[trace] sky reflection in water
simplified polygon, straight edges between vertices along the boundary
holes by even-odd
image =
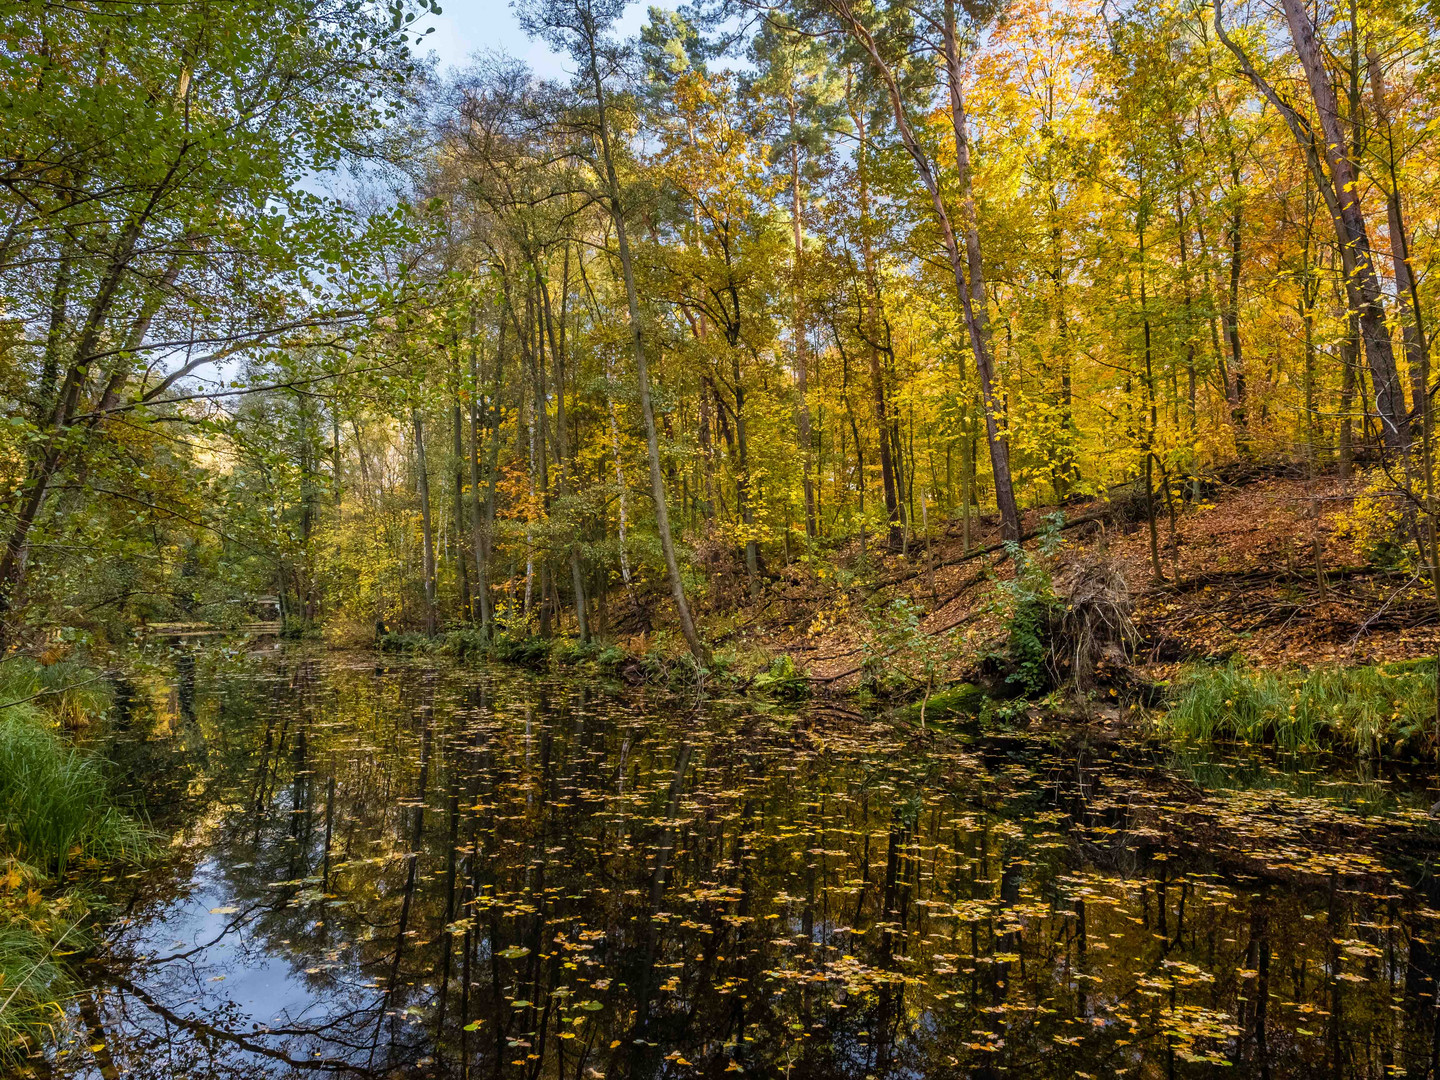
[[[1370,1077],[1435,1075],[1438,889],[1428,868],[1440,843],[1423,789],[1361,772],[1159,752],[1044,734],[916,740],[885,723],[822,707],[793,714],[719,702],[694,713],[668,699],[609,695],[579,679],[377,663],[371,656],[281,654],[236,665],[184,662],[167,692],[126,701],[103,748],[148,798],[153,821],[182,839],[162,866],[106,886],[128,910],[81,973],[92,988],[76,1005],[86,1030],[51,1063],[59,1077],[453,1076],[542,1078],[745,1076],[790,1077]]]

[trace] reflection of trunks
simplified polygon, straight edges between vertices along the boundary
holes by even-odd
[[[1425,994],[1424,1001],[1434,1009],[1436,1005],[1437,984],[1440,984],[1440,945],[1429,939],[1413,934],[1409,941],[1409,962],[1406,969],[1405,988],[1407,996],[1418,997]],[[1431,875],[1421,887],[1426,897],[1427,905],[1432,908],[1440,907],[1440,880]]]

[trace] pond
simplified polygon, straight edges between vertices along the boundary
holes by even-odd
[[[127,685],[99,743],[172,846],[153,868],[93,884],[117,905],[81,966],[80,1034],[35,1068],[58,1077],[293,1077],[318,1075],[549,1078],[739,1076],[790,1077],[1408,1077],[1436,1075],[1440,833],[1428,816],[1427,781],[1373,766],[1169,750],[1061,728],[921,735],[839,704],[781,710],[741,701],[699,703],[567,677],[279,649],[266,655],[181,657],[160,692]]]

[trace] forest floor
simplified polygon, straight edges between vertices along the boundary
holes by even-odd
[[[1354,665],[1411,659],[1437,652],[1436,602],[1427,582],[1405,567],[1367,563],[1353,537],[1354,504],[1361,483],[1326,476],[1315,480],[1271,474],[1211,483],[1209,499],[1177,506],[1174,524],[1162,505],[1157,526],[1163,582],[1153,575],[1148,525],[1133,510],[1097,499],[1065,507],[1064,543],[1047,562],[1060,582],[1068,564],[1107,557],[1121,569],[1130,590],[1135,628],[1134,662],[1147,679],[1168,679],[1184,663],[1242,656],[1256,667]],[[820,691],[843,692],[858,684],[866,655],[876,655],[884,610],[903,597],[920,613],[918,628],[933,639],[953,642],[944,660],[948,680],[974,678],[984,657],[1002,647],[1006,633],[996,585],[1015,572],[999,545],[998,524],[992,520],[973,525],[968,556],[958,520],[909,555],[879,553],[872,540],[866,564],[855,541],[832,556],[838,571],[825,576],[793,564],[759,598],[709,620],[717,647],[756,647],[790,657]],[[1054,507],[1040,507],[1024,514],[1026,533],[1039,530]]]

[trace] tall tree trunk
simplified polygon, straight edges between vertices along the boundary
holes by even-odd
[[[618,254],[625,288],[638,390],[647,439],[647,450],[658,533],[682,632],[697,663],[707,667],[710,653],[701,640],[691,616],[677,559],[670,524],[643,338],[640,307],[620,195],[620,187],[610,144],[605,87],[599,71],[595,40],[588,41],[588,65],[597,105],[597,124],[607,188],[607,203],[616,232]]]
[[[1165,581],[1159,553],[1158,534],[1153,479],[1153,465],[1157,460],[1155,444],[1158,417],[1153,366],[1153,337],[1148,305],[1148,279],[1146,261],[1145,228],[1145,210],[1141,209],[1137,227],[1140,261],[1140,301],[1143,329],[1146,395],[1148,408],[1148,422],[1144,443],[1145,458],[1144,463],[1145,498],[1148,523],[1149,548],[1154,580],[1159,583]]]
[[[1231,417],[1238,453],[1243,457],[1249,454],[1249,431],[1247,405],[1247,383],[1239,327],[1239,287],[1242,265],[1242,232],[1243,218],[1238,164],[1234,161],[1232,148],[1231,174],[1232,178],[1231,198],[1233,203],[1227,229],[1229,244],[1229,267],[1227,300],[1224,312],[1225,331],[1229,352],[1227,367],[1227,394],[1229,398]]]
[[[735,479],[737,510],[745,531],[744,556],[751,598],[759,597],[760,589],[758,558],[758,546],[755,536],[754,494],[752,490],[749,469],[748,421],[745,405],[745,395],[739,358],[738,342],[730,342],[730,351],[733,367],[735,410],[734,415],[738,462]]]
[[[562,505],[566,511],[570,511],[568,504],[570,492],[570,467],[565,399],[565,385],[566,381],[563,339],[564,305],[561,312],[562,325],[558,334],[549,297],[548,280],[543,274],[537,281],[542,301],[542,311],[553,363],[556,401],[556,427],[555,450],[560,471],[559,492]],[[577,624],[577,633],[582,643],[590,640],[588,611],[578,541],[569,544],[568,561],[572,579],[573,601]],[[568,289],[568,268],[569,252],[567,243],[565,256],[566,272],[562,277],[562,288]]]
[[[437,633],[438,627],[436,604],[435,555],[427,465],[422,419],[418,407],[412,406],[412,422],[416,453],[417,485],[422,520],[424,589],[426,602],[426,632],[432,637]]]
[[[1375,403],[1385,446],[1401,454],[1409,444],[1409,426],[1406,422],[1403,395],[1385,316],[1383,299],[1360,199],[1360,179],[1345,133],[1336,93],[1317,42],[1312,22],[1302,0],[1282,0],[1297,55],[1304,70],[1319,119],[1320,132],[1254,68],[1244,50],[1225,33],[1221,17],[1221,0],[1214,0],[1216,34],[1240,62],[1243,73],[1281,113],[1307,157],[1307,163],[1330,212],[1344,263],[1349,307],[1356,312],[1359,332],[1374,386]]]
[[[1352,475],[1355,456],[1354,451],[1354,428],[1352,412],[1354,405],[1358,359],[1355,343],[1358,337],[1354,313],[1352,312],[1346,317],[1349,331],[1340,344],[1342,371],[1342,382],[1340,394],[1339,469],[1341,477],[1347,479]]]
[[[1416,433],[1423,434],[1425,415],[1428,409],[1429,363],[1428,350],[1416,279],[1413,270],[1402,208],[1394,132],[1391,123],[1383,73],[1378,57],[1371,46],[1367,58],[1374,110],[1386,133],[1387,219],[1397,297],[1402,319],[1402,338],[1412,386],[1412,416]]]
[[[461,622],[472,621],[474,615],[465,547],[462,537],[465,519],[464,504],[464,493],[466,468],[465,455],[464,422],[457,378],[456,395],[452,408],[452,418],[453,518],[456,549],[458,604],[457,614]]]
[[[792,332],[794,339],[794,371],[797,399],[796,417],[801,466],[807,537],[813,540],[818,536],[815,493],[811,467],[812,440],[811,419],[807,397],[807,349],[802,287],[803,273],[803,234],[800,171],[800,151],[798,141],[793,141],[797,107],[792,93],[789,103],[792,134],[791,161],[792,230],[794,247],[792,313]]]
[[[888,526],[887,549],[898,552],[903,544],[903,530],[891,440],[885,379],[880,359],[879,336],[879,313],[880,301],[870,234],[868,171],[868,147],[863,108],[852,107],[851,115],[857,129],[858,144],[856,165],[863,268],[866,292],[864,310],[861,316],[871,382],[871,400],[877,435],[878,453]]]
[[[1194,338],[1193,292],[1188,258],[1189,240],[1189,228],[1182,193],[1177,190],[1175,200],[1180,269],[1185,317],[1185,368],[1187,379],[1186,387],[1188,406],[1186,421],[1187,442],[1186,463],[1190,475],[1192,499],[1199,500],[1198,440],[1198,422],[1196,392],[1196,350]]]
[[[472,623],[478,617],[482,636],[488,637],[491,629],[492,615],[489,587],[490,571],[490,553],[482,506],[480,476],[479,412],[481,395],[478,316],[473,307],[471,311],[469,366],[470,374],[469,430],[470,448],[468,464],[471,489],[470,522],[472,551],[476,566],[475,599],[471,612]]]
[[[850,21],[877,66],[886,85],[901,138],[928,192],[939,224],[964,315],[979,378],[1002,537],[1008,541],[1020,539],[1019,517],[1011,477],[1008,440],[999,428],[1004,409],[996,388],[981,247],[972,184],[969,137],[963,99],[961,66],[953,0],[945,0],[944,55],[955,144],[965,250],[963,256],[934,169],[910,126],[900,88],[871,37],[851,14]],[[848,0],[834,0],[848,11]]]

